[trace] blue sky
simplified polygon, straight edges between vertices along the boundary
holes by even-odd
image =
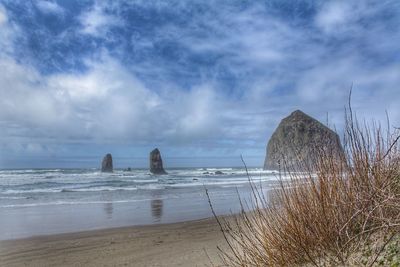
[[[340,132],[349,90],[353,83],[353,107],[359,117],[369,120],[384,120],[388,111],[393,126],[400,126],[400,2],[383,0],[325,1],[278,0],[272,1],[208,1],[204,0],[182,1],[147,1],[143,0],[97,1],[66,0],[58,1],[34,0],[30,1],[0,0],[0,168],[27,167],[97,167],[103,155],[112,152],[116,167],[146,167],[149,150],[159,146],[168,166],[240,166],[240,153],[251,166],[262,166],[267,141],[281,119],[298,108],[324,122],[328,119]]]

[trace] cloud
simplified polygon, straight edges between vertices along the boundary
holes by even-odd
[[[3,6],[1,4],[0,6],[0,26],[6,23],[7,21],[7,15],[5,10]]]
[[[205,84],[194,88],[189,93],[182,93],[178,94],[171,104],[180,109],[176,110],[171,110],[175,113],[174,117],[177,117],[177,124],[173,134],[180,138],[184,138],[187,140],[191,140],[195,135],[198,138],[207,138],[221,132],[221,128],[220,125],[223,114],[222,110],[226,104],[226,100],[220,99],[212,85]]]
[[[36,2],[36,6],[44,13],[62,14],[64,13],[64,9],[55,2],[47,0],[41,0]]]
[[[332,1],[326,3],[322,8],[316,17],[316,22],[317,26],[321,28],[324,31],[328,33],[342,29],[346,27],[350,23],[357,19],[355,15],[357,12],[352,3],[347,1]]]
[[[5,130],[3,137],[29,134],[46,139],[56,138],[67,142],[70,138],[77,140],[89,142],[101,141],[137,143],[158,140],[177,142],[182,138],[193,140],[210,137],[208,133],[213,132],[218,128],[215,98],[216,94],[211,87],[200,87],[188,92],[175,91],[171,97],[171,91],[157,94],[144,86],[135,76],[130,73],[117,61],[106,55],[90,64],[90,68],[85,74],[60,74],[45,76],[10,59],[0,61],[2,67],[7,66],[7,71],[0,74],[0,83],[3,85],[0,90],[0,120],[3,124],[16,126]]]
[[[9,19],[8,13],[6,9],[3,5],[0,4],[0,57],[3,55],[9,55],[14,53],[15,49],[15,43],[17,39],[21,37],[21,32],[20,27]]]
[[[0,76],[0,84],[2,84],[0,91],[1,98],[1,109],[0,116],[2,123],[7,122],[11,125],[15,125],[25,131],[29,132],[30,127],[34,127],[51,126],[57,128],[63,122],[59,119],[63,116],[62,108],[55,100],[54,95],[42,88],[42,77],[33,69],[22,66],[11,58],[3,57],[0,61],[0,65],[4,71]]]
[[[79,20],[82,26],[81,33],[91,35],[97,37],[105,37],[105,35],[110,28],[117,26],[123,26],[123,20],[120,18],[111,14],[107,13],[104,6],[97,3],[88,10],[84,12],[80,15]]]
[[[0,113],[1,143],[20,152],[29,147],[32,153],[46,153],[61,150],[72,142],[86,148],[129,144],[134,147],[158,144],[168,146],[175,152],[182,148],[196,155],[212,154],[230,156],[246,152],[259,158],[261,164],[267,140],[281,119],[295,109],[301,109],[324,122],[328,113],[330,123],[340,128],[343,122],[343,108],[347,101],[350,86],[354,83],[353,104],[360,117],[384,120],[387,109],[395,126],[400,122],[398,86],[400,82],[398,48],[400,41],[399,16],[395,11],[396,2],[371,1],[366,4],[362,1],[324,1],[306,8],[297,1],[284,6],[281,1],[271,1],[270,5],[254,2],[238,5],[212,1],[178,2],[119,1],[99,2],[73,10],[64,10],[78,15],[50,25],[30,17],[31,24],[23,24],[21,17],[12,12],[2,12],[7,18],[0,26],[8,35],[0,38],[0,46],[7,48],[10,53],[0,52],[0,67],[6,71],[0,74]],[[17,35],[35,41],[27,45],[15,42]],[[52,31],[63,32],[54,39]],[[50,69],[40,68],[46,63]],[[59,23],[60,29],[51,28]]]

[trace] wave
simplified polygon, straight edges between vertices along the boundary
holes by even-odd
[[[139,189],[135,187],[90,187],[88,188],[57,188],[41,189],[19,190],[14,190],[12,189],[1,192],[0,194],[9,195],[27,194],[34,193],[56,193],[77,192],[91,192],[112,191],[133,191]],[[11,200],[11,197],[0,197],[1,198],[10,198]]]
[[[217,170],[221,171],[225,171],[223,170],[227,171],[231,171],[234,169],[232,168],[206,168],[206,170],[211,171],[219,171]]]
[[[24,190],[20,190],[8,189],[10,190],[6,190],[0,193],[1,194],[7,195],[12,194],[18,194],[35,193],[57,193],[61,192],[61,189],[36,189]]]
[[[81,205],[94,204],[123,203],[128,203],[141,202],[154,200],[154,198],[147,198],[145,199],[134,199],[124,200],[102,201],[66,201],[46,202],[34,203],[14,204],[0,205],[0,208],[7,208],[26,207],[46,206],[57,205]],[[176,196],[170,196],[170,198],[179,198]],[[166,198],[164,198],[157,198],[157,200],[162,200]]]
[[[248,180],[243,180],[239,181],[221,181],[203,182],[204,183],[197,181],[198,182],[188,183],[178,183],[164,186],[167,188],[180,188],[187,187],[206,186],[222,186],[226,187],[234,185],[244,185],[249,183]]]
[[[74,194],[73,197],[84,198],[84,193],[108,191],[120,191],[157,190],[179,188],[189,188],[207,186],[211,186],[228,187],[245,185],[248,181],[247,173],[255,183],[276,180],[277,176],[275,171],[263,170],[260,168],[252,168],[247,171],[242,168],[195,168],[193,169],[170,169],[168,175],[160,176],[150,175],[147,170],[132,170],[132,172],[125,172],[121,170],[116,170],[113,174],[102,173],[97,169],[74,170],[70,169],[12,170],[0,170],[0,201],[4,199],[12,200],[11,196],[17,201],[18,197],[37,197],[41,198],[41,194],[46,195],[47,198],[60,198],[55,194],[78,192],[83,195]],[[222,175],[214,174],[217,170],[225,173]],[[62,199],[71,197],[67,194],[62,194]]]
[[[0,199],[16,200],[19,199],[27,199],[27,197],[21,197],[7,196],[3,197],[5,196],[0,196]]]
[[[11,188],[0,190],[0,195],[36,194],[45,193],[56,193],[79,192],[90,192],[113,191],[124,191],[147,190],[156,190],[168,188],[177,188],[203,186],[215,186],[247,184],[249,181],[247,177],[239,178],[210,177],[204,178],[179,179],[175,178],[164,178],[156,180],[152,180],[118,181],[108,181],[104,182],[100,181],[96,181],[91,183],[80,183],[76,184],[62,183],[38,183],[38,185],[32,184],[21,186],[15,186]],[[251,179],[254,183],[274,181],[270,177],[256,178]]]
[[[134,191],[138,189],[139,188],[133,187],[121,187],[117,188],[113,187],[98,187],[94,188],[85,188],[67,189],[63,189],[59,192],[65,193],[70,192],[93,192],[110,191]]]
[[[165,189],[166,187],[165,185],[161,184],[148,184],[144,185],[138,186],[138,189],[145,190],[156,190]]]

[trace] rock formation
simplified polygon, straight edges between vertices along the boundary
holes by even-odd
[[[266,156],[264,164],[264,169],[273,170],[278,170],[286,168],[291,171],[298,170],[298,171],[305,170],[312,168],[312,163],[321,151],[331,156],[339,156],[343,151],[339,137],[336,133],[315,119],[299,110],[296,110],[281,121],[278,127],[272,135],[268,143]]]
[[[154,174],[167,174],[165,170],[163,169],[163,165],[160,151],[157,148],[150,152],[150,172]]]
[[[106,154],[103,159],[102,162],[102,166],[101,171],[104,172],[113,172],[113,166],[112,155],[110,154]]]

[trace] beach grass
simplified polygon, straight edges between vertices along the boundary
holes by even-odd
[[[346,116],[343,143],[344,153],[339,155],[334,151],[322,148],[315,152],[315,159],[306,166],[300,160],[297,167],[307,172],[298,172],[295,168],[289,169],[283,164],[279,177],[280,185],[271,192],[266,193],[256,182],[249,177],[252,188],[252,201],[245,201],[241,198],[242,211],[228,220],[216,217],[228,246],[224,249],[220,249],[220,255],[225,265],[232,266],[399,266],[400,192],[400,158],[399,141],[400,135],[398,129],[391,130],[376,123],[360,123],[349,107],[346,111]]]

